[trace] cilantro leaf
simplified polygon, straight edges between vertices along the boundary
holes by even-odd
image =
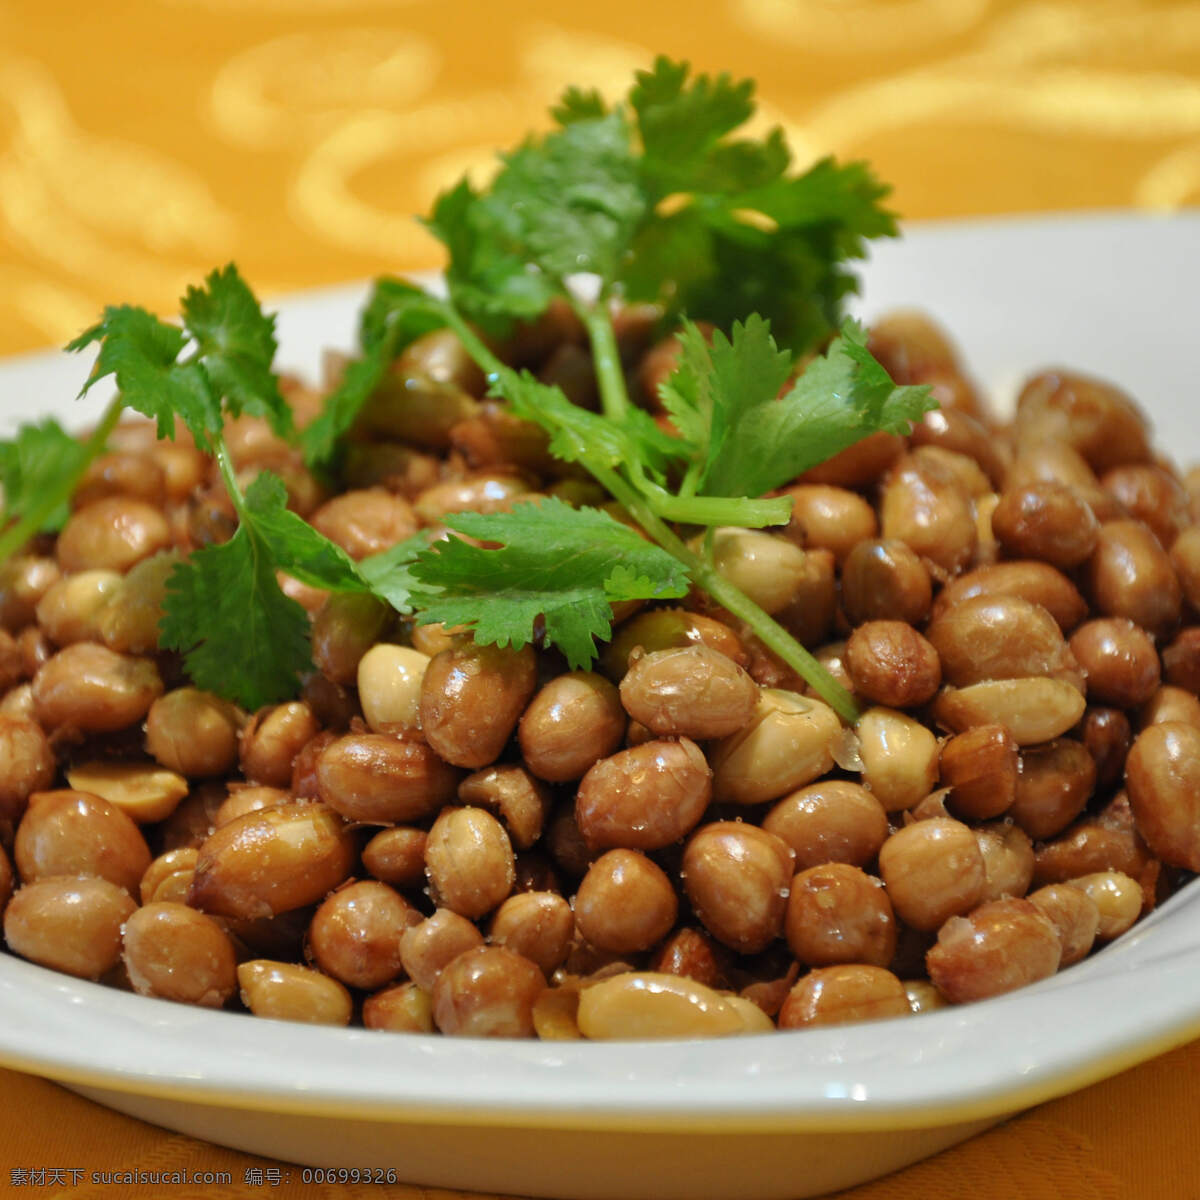
[[[207,275],[203,289],[189,285],[181,304],[184,326],[194,339],[212,383],[235,416],[244,411],[268,419],[275,432],[284,437],[292,430],[291,411],[282,396],[272,366],[277,346],[274,330],[275,318],[264,314],[257,300],[232,263]]]
[[[321,412],[300,434],[300,443],[307,465],[317,467],[328,465],[335,457],[338,441],[353,425],[358,415],[384,379],[392,362],[409,343],[445,324],[441,301],[415,286],[396,279],[385,278],[377,281],[361,318],[360,339],[363,349],[362,357],[348,364],[337,388],[327,397]]]
[[[158,319],[144,309],[125,305],[107,307],[101,321],[70,342],[65,349],[75,352],[97,342],[102,343],[93,371],[79,393],[83,395],[101,379],[114,374],[124,404],[157,421],[158,437],[174,437],[175,419],[179,416],[199,441],[221,427],[220,397],[200,363],[180,363],[176,361],[187,340],[183,330]]]
[[[421,552],[428,548],[432,540],[429,530],[422,531],[378,554],[367,557],[358,563],[358,574],[374,594],[385,600],[398,612],[405,614],[412,612],[418,595],[421,589],[411,569]]]
[[[0,528],[11,520],[31,512],[57,487],[64,475],[73,476],[82,471],[89,455],[85,445],[71,436],[52,418],[39,423],[23,425],[12,440],[0,442]],[[41,532],[57,532],[65,523],[70,513],[69,500],[65,498],[41,522]]]
[[[544,619],[545,642],[560,647],[573,669],[587,665],[596,655],[595,638],[607,639],[611,631],[613,600],[634,598],[653,599],[685,595],[688,587],[687,570],[680,562],[604,512],[590,508],[575,509],[555,499],[518,505],[508,514],[458,514],[446,520],[452,529],[501,547],[497,549],[481,548],[455,538],[437,544],[418,558],[411,572],[431,592],[422,605],[420,621],[470,625],[478,642],[518,647],[533,641],[535,621]]]
[[[607,105],[597,89],[584,90],[571,85],[565,92],[558,105],[552,108],[551,115],[561,125],[566,125],[578,120],[589,120],[605,116],[609,110]]]
[[[732,342],[715,335],[706,373],[702,339],[690,338],[689,355],[666,387],[673,404],[683,404],[695,393],[712,406],[714,435],[703,474],[703,493],[718,496],[755,496],[780,486],[871,433],[881,430],[902,433],[934,404],[926,387],[897,387],[867,349],[864,330],[848,320],[824,356],[814,360],[784,396],[778,397],[778,370],[773,371],[770,356],[775,346],[760,319],[752,318],[743,327],[735,326]],[[718,444],[715,431],[724,431]]]

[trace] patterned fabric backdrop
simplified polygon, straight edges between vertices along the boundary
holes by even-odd
[[[782,124],[801,159],[828,152],[867,158],[895,185],[894,206],[908,218],[1105,207],[1164,209],[1200,203],[1200,4],[1151,0],[611,0],[593,6],[534,0],[112,0],[92,6],[53,0],[0,0],[0,354],[60,344],[93,319],[103,303],[126,299],[170,312],[184,285],[214,265],[234,258],[263,295],[439,264],[438,248],[412,217],[464,171],[486,173],[495,151],[544,121],[547,106],[569,80],[620,93],[633,70],[661,51],[759,80],[764,122]],[[1200,1196],[1200,1111],[1195,1103],[1200,1043],[1034,1112],[899,1175],[846,1194],[856,1199],[1133,1200]],[[0,1070],[0,1194],[161,1199],[162,1189],[76,1184],[60,1170],[228,1170],[234,1183],[193,1192],[206,1200],[245,1195],[314,1196],[333,1190],[276,1182],[275,1166],[114,1115],[47,1083]],[[400,1200],[451,1200],[451,1193],[397,1187]]]

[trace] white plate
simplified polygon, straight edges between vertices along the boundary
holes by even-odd
[[[1117,944],[1055,978],[1007,997],[904,1021],[700,1043],[596,1044],[469,1041],[302,1027],[156,1002],[87,984],[0,955],[0,1063],[70,1083],[89,1096],[153,1122],[264,1155],[328,1167],[391,1167],[406,1182],[556,1197],[800,1197],[862,1181],[934,1152],[1021,1108],[1100,1079],[1200,1034],[1200,889],[1190,885]],[[1116,216],[925,226],[878,250],[867,271],[866,316],[903,303],[934,312],[960,339],[976,376],[997,394],[1010,393],[1015,379],[1047,364],[1074,366],[1106,376],[1130,390],[1151,411],[1162,439],[1178,457],[1200,456],[1200,435],[1193,414],[1195,324],[1200,273],[1200,214],[1166,220]],[[322,345],[350,345],[360,289],[341,289],[287,301],[280,310],[281,362],[315,372]],[[87,367],[74,359],[31,357],[0,365],[0,424],[47,412],[83,419],[70,400]]]

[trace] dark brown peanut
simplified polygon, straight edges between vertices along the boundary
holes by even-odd
[[[937,943],[926,956],[930,978],[940,992],[953,1003],[963,1003],[1002,994],[1055,974],[1061,961],[1062,946],[1056,926],[1027,899],[1000,899],[982,905],[967,916],[950,918],[939,931]]]
[[[726,625],[712,618],[680,609],[661,609],[637,614],[617,627],[612,640],[601,653],[600,667],[609,678],[618,681],[625,675],[631,652],[639,647],[646,652],[692,645],[705,645],[731,659],[740,666],[746,667],[749,661],[745,648],[736,633]]]
[[[511,892],[515,879],[515,862],[511,843],[501,824],[489,813],[480,808],[454,808],[443,809],[433,824],[426,845],[426,872],[435,904],[474,920],[496,909]]]
[[[188,903],[216,916],[251,919],[269,917],[319,901],[350,875],[355,859],[354,836],[338,814],[320,803],[287,804],[246,814],[215,830],[201,845]]]
[[[948,739],[941,747],[939,772],[941,783],[952,790],[946,800],[948,808],[959,818],[985,820],[999,816],[1008,810],[1015,799],[1020,767],[1019,748],[1003,725],[981,725]]]
[[[603,676],[588,671],[573,671],[555,678],[538,691],[523,714],[518,727],[518,738],[526,766],[535,775],[550,782],[567,782],[581,778],[590,767],[616,750],[624,736],[627,722],[617,689]]]
[[[1155,855],[1167,864],[1193,871],[1200,870],[1200,729],[1179,722],[1151,725],[1139,734],[1131,747],[1126,763],[1126,785],[1137,830]]]
[[[1102,615],[1127,618],[1156,638],[1167,638],[1179,623],[1182,601],[1180,583],[1170,559],[1150,529],[1139,521],[1117,520],[1102,525],[1096,549],[1086,565],[1086,577],[1094,605]]]
[[[1154,643],[1148,634],[1127,618],[1111,617],[1088,621],[1075,630],[1070,639],[1070,648],[1087,677],[1087,692],[1089,700],[1097,704],[1128,708],[1144,703],[1154,693],[1160,682],[1160,663]]]
[[[896,933],[893,911],[882,882],[849,864],[832,863],[803,870],[792,879],[786,914],[786,935],[788,944],[798,961],[814,968],[843,963],[864,963],[880,966],[890,965],[895,951]]]
[[[434,1021],[442,1034],[481,1037],[532,1037],[534,1032],[532,1015],[533,1005],[546,986],[546,981],[537,965],[504,946],[484,946],[460,954],[442,970],[432,992]]]
[[[139,883],[152,859],[142,832],[128,815],[99,796],[71,789],[34,793],[17,830],[13,848],[13,860],[21,879],[27,883],[53,875],[102,877],[137,896]]]
[[[985,864],[976,838],[970,827],[952,819],[930,819],[904,827],[887,839],[879,853],[879,869],[895,914],[908,925],[923,931],[936,930],[950,917],[968,912],[978,903],[986,884]]]
[[[874,510],[860,495],[844,488],[810,484],[801,484],[785,489],[782,494],[793,499],[792,513],[785,532],[788,537],[804,548],[816,548],[830,550],[839,566],[860,541],[875,537],[877,530],[877,520]]]
[[[43,665],[33,680],[33,698],[39,721],[48,730],[66,726],[90,733],[115,732],[143,719],[154,701],[165,689],[155,664],[149,660],[116,654],[105,647],[89,643],[78,643],[61,650]]]
[[[53,876],[27,883],[14,894],[3,912],[4,937],[10,950],[35,963],[80,978],[97,980],[120,961],[122,924],[136,911],[136,904],[126,890],[100,877]]]
[[[933,697],[941,683],[941,668],[937,651],[929,641],[904,621],[874,620],[860,625],[851,635],[847,643],[845,661],[856,692],[873,703],[895,708],[917,707]]]
[[[887,969],[866,964],[845,964],[819,968],[808,973],[791,989],[779,1013],[778,1024],[781,1029],[870,1021],[912,1014],[904,984]]]
[[[431,747],[447,762],[460,767],[476,768],[488,765],[498,759],[536,687],[536,659],[531,646],[518,650],[469,643],[434,655],[423,678],[420,709],[421,725]]]
[[[888,834],[887,814],[876,797],[860,784],[839,780],[826,780],[802,788],[779,801],[763,819],[762,828],[781,838],[794,850],[796,867],[800,870],[830,862],[843,862],[862,868],[874,859]]]
[[[1003,492],[991,518],[992,531],[1009,557],[1035,559],[1065,569],[1073,568],[1087,559],[1095,548],[1099,533],[1099,523],[1091,508],[1076,490],[1062,484],[1046,481],[1039,481]]]
[[[1101,793],[1109,792],[1123,780],[1126,757],[1133,737],[1129,718],[1117,708],[1089,707],[1084,716],[1081,733],[1082,740],[1096,765],[1096,790]]]
[[[1023,748],[1015,800],[1006,814],[1032,837],[1040,840],[1052,837],[1066,828],[1084,809],[1094,789],[1096,777],[1095,762],[1085,747],[1073,739],[1061,738],[1045,744]]]
[[[383,883],[374,881],[356,881],[334,891],[317,908],[308,931],[308,949],[315,964],[327,974],[351,987],[367,990],[378,988],[396,978],[403,971],[399,943],[405,930],[421,922],[423,916],[398,893]]]
[[[568,902],[560,895],[550,892],[527,891],[510,897],[503,902],[492,918],[489,927],[489,943],[505,946],[533,962],[549,977],[566,959],[574,933],[574,915]]]
[[[928,615],[932,599],[932,582],[928,571],[915,551],[902,541],[893,538],[860,542],[849,552],[842,569],[842,600],[848,619],[854,624],[880,619],[895,619],[914,625],[922,623]]]
[[[757,705],[759,690],[753,679],[735,662],[705,645],[661,650],[633,658],[620,686],[620,699],[628,715],[660,736],[682,736],[699,740],[724,737],[746,726]]]
[[[417,985],[427,992],[431,992],[438,976],[446,965],[460,954],[483,945],[484,937],[472,922],[448,909],[439,909],[429,918],[405,930],[401,937],[400,952],[404,970]]]
[[[1059,936],[1062,951],[1060,967],[1070,966],[1086,957],[1093,947],[1099,927],[1100,911],[1095,901],[1082,889],[1061,883],[1047,885],[1029,894],[1028,899],[1054,926]]]
[[[650,948],[666,936],[675,923],[678,910],[678,901],[669,879],[659,866],[640,852],[626,849],[614,849],[600,856],[589,868],[580,884],[575,903],[575,917],[579,933],[591,944],[601,950],[621,954],[636,953]]]
[[[35,721],[0,715],[0,821],[15,821],[20,819],[30,796],[51,786],[56,774],[56,761],[49,742],[41,727]]]
[[[383,638],[393,616],[389,607],[372,595],[352,594],[331,594],[317,610],[312,625],[313,662],[323,674],[334,683],[353,686],[357,681],[360,664],[372,647]]]
[[[1164,681],[1168,684],[1186,689],[1194,694],[1200,693],[1200,626],[1191,626],[1180,631],[1172,641],[1162,651],[1161,657]]]
[[[293,701],[284,704],[260,710],[243,729],[240,738],[240,764],[246,779],[265,785],[283,788],[291,784],[297,756],[322,730],[311,707],[303,701]]]
[[[654,955],[649,967],[651,971],[684,977],[714,988],[721,985],[723,974],[715,944],[707,933],[691,927],[683,927],[671,934]]]
[[[932,614],[935,619],[951,607],[971,598],[979,596],[1006,596],[1041,606],[1051,615],[1064,633],[1068,633],[1084,619],[1088,611],[1086,603],[1076,587],[1062,572],[1046,563],[1029,559],[991,564],[977,568],[947,584],[938,595]]]
[[[707,824],[694,833],[685,847],[682,865],[684,887],[697,917],[714,938],[740,953],[749,954],[763,950],[781,934],[786,909],[788,884],[792,877],[794,854],[784,840],[758,827],[740,822],[723,821]]]
[[[1154,465],[1139,464],[1118,467],[1105,473],[1101,480],[1102,486],[1117,499],[1130,517],[1147,525],[1165,548],[1170,548],[1180,534],[1191,522],[1187,491],[1166,471]]]
[[[216,921],[192,908],[176,902],[153,902],[131,914],[123,928],[123,961],[133,988],[138,994],[206,1007],[221,1008],[236,990],[236,954],[230,938]]]
[[[462,773],[446,763],[424,742],[398,740],[388,735],[362,733],[338,738],[324,749],[316,765],[316,779],[321,799],[348,819],[374,823],[412,822],[430,815],[453,799]]]
[[[663,848],[687,835],[699,822],[712,797],[712,775],[701,749],[687,738],[676,741],[651,740],[596,763],[581,780],[576,797],[575,816],[581,834],[591,849],[615,847],[643,850]]]

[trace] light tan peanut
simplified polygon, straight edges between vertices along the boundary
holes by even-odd
[[[317,971],[291,963],[257,959],[238,964],[236,975],[242,1001],[255,1016],[304,1023],[338,1026],[348,1025],[352,1016],[353,1004],[350,994],[341,983]]]
[[[700,748],[687,738],[677,741],[652,740],[597,762],[581,779],[576,797],[575,816],[581,834],[591,849],[615,847],[644,850],[663,848],[687,835],[699,822],[712,797],[712,774]]]
[[[1000,899],[982,905],[966,916],[951,917],[939,930],[938,941],[925,957],[930,977],[937,988],[951,1003],[964,1003],[1008,992],[1054,974],[1061,962],[1061,943],[1055,925],[1026,899]]]
[[[522,755],[529,770],[535,775],[550,782],[567,782],[581,778],[590,767],[616,750],[624,735],[627,722],[617,689],[602,676],[587,671],[574,671],[554,678],[537,692],[520,720],[518,734]]]
[[[1018,398],[1015,431],[1019,443],[1058,438],[1078,450],[1096,471],[1101,472],[1122,464],[1146,462],[1150,459],[1147,424],[1144,417],[1130,398],[1111,384],[1066,371],[1054,370],[1037,374],[1025,384]]]
[[[201,844],[189,904],[217,916],[250,919],[268,917],[317,902],[350,875],[355,857],[354,837],[338,814],[320,803],[293,803],[246,814],[217,829]]]
[[[981,725],[1003,725],[1019,746],[1035,745],[1060,736],[1075,725],[1083,715],[1087,703],[1080,691],[1069,682],[1042,677],[1028,677],[981,682],[962,688],[944,688],[934,703],[934,714],[939,724],[953,732],[962,732]]]
[[[1138,881],[1119,871],[1103,871],[1068,880],[1068,886],[1078,889],[1094,901],[1099,911],[1096,939],[1103,942],[1110,941],[1124,933],[1136,922],[1144,907],[1144,892]]]
[[[864,713],[856,729],[860,745],[863,784],[874,794],[886,811],[894,812],[913,807],[933,789],[937,778],[938,762],[938,743],[933,733],[921,723],[906,715],[890,709],[876,707]]]
[[[697,917],[713,937],[742,954],[758,953],[772,943],[782,932],[789,883],[792,878],[794,855],[786,841],[756,826],[740,822],[718,821],[704,825],[691,836],[683,854],[682,873],[685,890]]]
[[[867,964],[840,964],[813,970],[799,980],[789,993],[779,1013],[778,1026],[782,1029],[861,1022],[911,1015],[912,1011],[904,985],[887,969]]]
[[[400,496],[380,487],[347,491],[325,502],[312,515],[310,522],[314,528],[343,549],[352,559],[359,560],[384,551],[417,533],[418,521],[412,506]]]
[[[948,739],[940,748],[939,775],[942,784],[951,789],[946,801],[948,809],[961,818],[986,820],[1006,812],[1015,798],[1020,766],[1018,746],[1003,725],[981,725]]]
[[[241,732],[239,754],[242,771],[248,780],[265,785],[284,788],[291,784],[296,757],[320,732],[320,726],[310,706],[302,701],[292,701],[284,704],[263,709],[254,715]]]
[[[598,949],[626,955],[648,949],[664,937],[674,925],[678,911],[678,901],[669,879],[658,865],[641,853],[626,849],[609,850],[592,863],[580,884],[575,903],[575,916],[578,932]]]
[[[1096,775],[1095,761],[1082,744],[1067,737],[1041,745],[1025,748],[1021,755],[1021,767],[1014,800],[1006,814],[1032,837],[1040,840],[1052,837],[1067,827],[1084,809],[1094,790]]]
[[[721,526],[713,531],[711,552],[713,565],[717,572],[741,590],[768,613],[774,614],[785,608],[795,597],[805,577],[805,552],[783,537],[763,531]]]
[[[833,745],[842,735],[843,726],[835,711],[823,702],[780,689],[763,688],[753,717],[748,727],[714,744],[708,757],[713,771],[714,798],[720,802],[750,805],[775,800],[825,774],[833,765]]]
[[[163,767],[189,777],[219,776],[230,772],[238,758],[238,717],[232,706],[213,695],[189,687],[176,689],[158,698],[150,708],[146,726],[146,743],[148,751]]]
[[[173,902],[153,902],[139,909],[128,918],[123,929],[123,962],[133,988],[138,994],[206,1007],[219,1008],[233,995],[236,987],[236,958],[233,944],[227,934],[213,919],[182,904]]]
[[[825,780],[800,789],[783,798],[768,812],[762,823],[763,829],[781,838],[794,850],[796,868],[800,870],[830,862],[843,862],[862,868],[874,859],[888,834],[887,814],[877,798],[859,784],[841,780]]]
[[[400,949],[403,968],[412,980],[425,991],[431,993],[439,975],[445,966],[460,954],[483,945],[483,935],[469,920],[443,907],[424,921],[405,930],[401,936]]]
[[[1125,776],[1129,799],[1137,831],[1157,857],[1167,864],[1200,871],[1200,729],[1180,723],[1163,723],[1149,726],[1137,736],[1127,756]]]
[[[9,950],[35,963],[80,978],[97,980],[121,960],[121,927],[137,907],[126,890],[104,878],[57,875],[28,882],[14,893],[4,910],[3,929]]]
[[[143,875],[139,885],[139,894],[142,905],[156,901],[173,900],[185,902],[199,852],[193,847],[180,847],[163,853],[154,859]]]
[[[0,627],[15,631],[32,623],[36,618],[37,605],[48,589],[61,578],[61,571],[54,559],[25,554],[13,557],[0,565]]]
[[[792,513],[785,531],[787,537],[806,549],[812,548],[830,550],[839,566],[859,542],[875,537],[878,526],[874,510],[860,495],[844,488],[815,484],[800,484],[784,489],[782,494],[793,499]]]
[[[1083,689],[1083,678],[1053,617],[1042,607],[1013,597],[981,595],[963,600],[936,616],[928,626],[928,638],[938,653],[945,682],[961,688],[981,681],[1039,676],[1065,679]]]
[[[391,608],[374,596],[350,593],[329,595],[315,612],[312,628],[313,661],[318,668],[330,681],[345,685],[355,684],[362,659],[384,636],[393,619]]]
[[[1035,559],[1063,569],[1074,568],[1087,559],[1095,548],[1099,532],[1099,521],[1082,495],[1071,487],[1050,481],[1036,481],[1020,487],[1006,489],[992,515],[992,530],[1009,557]]]
[[[438,816],[429,833],[425,852],[426,872],[435,903],[470,919],[481,917],[497,908],[511,892],[515,879],[515,866],[512,845],[500,822],[488,812],[477,808],[445,808]]]
[[[893,538],[860,542],[849,552],[842,569],[842,599],[848,619],[855,624],[881,619],[900,620],[912,625],[921,624],[929,613],[932,597],[932,583],[929,573],[917,553],[903,541]]]
[[[532,1020],[536,1037],[544,1041],[580,1040],[582,1036],[577,1020],[580,992],[575,986],[555,986],[544,989],[539,995],[532,1008]]]
[[[424,883],[424,858],[428,833],[415,827],[393,826],[382,830],[371,838],[363,849],[362,856],[363,867],[375,878],[394,887],[410,888]]]
[[[1170,722],[1177,722],[1200,728],[1200,699],[1190,691],[1177,687],[1163,686],[1158,688],[1138,711],[1139,724],[1143,727]]]
[[[152,860],[145,839],[129,816],[99,796],[71,790],[34,793],[17,830],[13,848],[15,866],[25,883],[55,875],[99,876],[136,895],[139,881]]]
[[[35,721],[3,714],[0,718],[0,785],[0,820],[18,820],[23,813],[30,796],[51,786],[56,775],[56,761],[48,739],[40,726]]]
[[[905,980],[903,985],[913,1014],[918,1014],[933,1011],[947,1007],[947,1002],[934,985],[925,980]]]
[[[546,785],[534,777],[522,766],[497,764],[473,773],[458,785],[458,799],[465,805],[486,808],[499,815],[514,846],[520,849],[529,849],[540,837],[551,806],[551,794]]]
[[[396,978],[402,971],[400,941],[405,930],[421,922],[422,916],[401,895],[385,884],[372,880],[349,883],[330,894],[318,907],[309,926],[307,944],[313,962],[325,973],[352,987],[371,991]]]
[[[1191,522],[1188,495],[1183,486],[1167,471],[1151,464],[1134,464],[1114,468],[1103,475],[1101,483],[1105,490],[1112,494],[1130,517],[1147,525],[1165,548],[1170,549],[1177,538]]]
[[[929,641],[904,621],[874,620],[861,625],[853,631],[847,643],[845,662],[856,692],[870,702],[893,708],[917,707],[931,699],[940,685],[942,676],[938,653]]]
[[[387,734],[350,734],[332,742],[322,751],[316,765],[316,782],[322,800],[350,820],[377,823],[410,822],[431,815],[453,799],[462,773],[444,762],[428,745],[417,741],[402,741]]]
[[[688,978],[711,987],[719,986],[723,974],[715,942],[706,932],[690,927],[683,927],[674,931],[660,946],[653,956],[649,965],[652,971]]]
[[[968,826],[951,819],[929,819],[901,828],[884,843],[879,855],[879,869],[895,914],[908,925],[923,931],[936,930],[950,917],[968,912],[978,904],[986,886],[985,862],[974,833]]]
[[[49,587],[38,602],[36,612],[38,623],[52,641],[60,647],[83,641],[100,641],[101,617],[112,598],[122,591],[122,576],[118,571],[107,569],[91,569],[63,576]]]
[[[896,933],[893,911],[882,883],[857,867],[842,863],[831,863],[802,870],[791,882],[786,914],[786,935],[788,944],[798,961],[812,968],[844,963],[862,963],[885,966],[891,963],[895,951]]]
[[[981,566],[950,582],[939,593],[932,614],[935,619],[955,605],[977,596],[1010,597],[1040,606],[1049,612],[1064,633],[1068,633],[1083,620],[1087,613],[1087,604],[1073,583],[1060,571],[1047,563],[1029,560],[1018,560]]]
[[[158,650],[159,627],[164,611],[167,582],[182,558],[177,551],[166,551],[152,556],[136,564],[124,577],[119,588],[110,594],[107,602],[97,614],[96,624],[99,637],[109,649],[121,654],[150,655]]]
[[[362,1010],[363,1023],[366,1028],[401,1033],[434,1033],[432,996],[412,982],[404,982],[375,993],[364,1000]]]
[[[33,698],[39,721],[44,727],[51,729],[67,726],[89,733],[115,732],[143,719],[154,701],[163,691],[163,684],[156,666],[149,660],[116,654],[105,647],[89,643],[77,643],[59,651],[42,666],[33,680]]]
[[[1145,631],[1126,618],[1116,617],[1087,621],[1071,635],[1070,648],[1087,677],[1087,693],[1089,702],[1123,708],[1134,707],[1148,700],[1160,684],[1160,664],[1154,642]]]
[[[100,761],[84,763],[67,770],[67,779],[72,789],[102,797],[139,824],[149,824],[165,820],[172,813],[189,791],[187,780],[181,774],[147,763],[111,762]]]
[[[71,515],[59,536],[56,546],[56,556],[61,567],[69,573],[97,568],[125,571],[141,560],[165,548],[170,542],[169,525],[158,508],[143,501],[124,496],[113,496],[92,502]]]
[[[507,1037],[531,1037],[534,1031],[532,1013],[534,1004],[547,983],[536,964],[503,946],[484,946],[464,952],[449,962],[439,975],[432,994],[434,1022],[443,1034],[458,1036]]]
[[[1070,966],[1086,957],[1092,949],[1099,929],[1100,919],[1100,907],[1086,890],[1063,883],[1047,885],[1029,894],[1028,899],[1055,927],[1062,949],[1060,967]]]
[[[656,972],[626,972],[584,988],[579,995],[578,1027],[586,1038],[597,1040],[713,1037],[767,1031],[773,1027],[769,1018],[753,1005],[735,1004],[737,998],[717,992],[693,980]]]
[[[1138,521],[1116,520],[1102,525],[1096,549],[1084,568],[1094,607],[1104,616],[1127,618],[1157,638],[1168,638],[1180,621],[1182,591],[1171,560],[1149,528]]]
[[[955,472],[944,463],[926,453],[930,448],[903,456],[891,470],[883,487],[880,506],[881,536],[903,541],[944,579],[958,574],[969,562],[976,546],[977,534],[969,496]]]
[[[421,683],[430,658],[420,652],[409,647],[380,643],[368,650],[358,664],[357,681],[359,698],[367,724],[375,733],[397,728],[412,729],[418,727]]]
[[[615,628],[613,639],[601,653],[600,667],[611,680],[619,681],[627,670],[630,653],[639,647],[646,652],[693,645],[705,645],[731,659],[740,666],[746,667],[749,661],[744,645],[736,633],[726,625],[712,618],[680,609],[657,609],[637,614]]]
[[[489,943],[505,946],[533,962],[549,977],[566,959],[574,933],[574,916],[569,904],[562,896],[552,892],[530,891],[511,896],[502,903],[490,922],[488,935]]]
[[[468,643],[435,655],[423,676],[420,705],[421,726],[431,747],[448,763],[470,769],[488,765],[498,759],[536,687],[536,659],[531,646],[518,650]]]
[[[1008,897],[1024,897],[1029,890],[1034,872],[1035,857],[1031,838],[1020,827],[1008,821],[996,821],[975,827],[974,831],[983,859],[985,871],[985,885],[979,901],[985,902]]]
[[[632,659],[620,686],[620,699],[628,715],[660,736],[684,736],[700,740],[724,737],[746,726],[754,711],[760,691],[751,677],[732,660],[703,645],[656,651]]]

